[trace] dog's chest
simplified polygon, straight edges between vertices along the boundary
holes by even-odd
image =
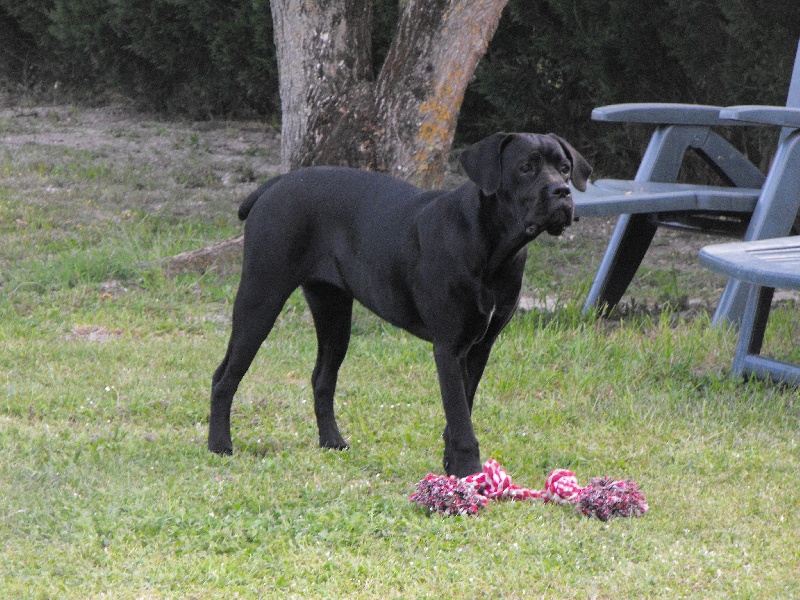
[[[505,298],[506,294],[502,293],[498,294],[495,290],[484,288],[478,296],[476,297],[477,301],[474,306],[469,308],[465,307],[466,312],[472,314],[472,318],[468,319],[471,324],[472,333],[476,341],[483,338],[496,320],[506,320],[510,302]]]
[[[496,305],[493,305],[489,310],[487,316],[487,323],[491,323],[496,311]]]

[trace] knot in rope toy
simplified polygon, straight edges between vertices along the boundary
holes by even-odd
[[[528,489],[513,483],[509,474],[497,461],[490,459],[484,464],[482,472],[459,479],[454,476],[449,477],[430,473],[416,485],[416,492],[409,497],[410,501],[441,515],[477,515],[480,510],[488,505],[488,500],[537,500],[546,503],[575,504],[577,512],[606,521],[615,516],[642,516],[648,509],[645,499],[634,482],[627,480],[614,480],[607,477],[593,478],[588,486],[580,487],[574,473],[565,469],[556,469],[549,474],[543,490]]]

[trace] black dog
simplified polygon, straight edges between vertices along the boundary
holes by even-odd
[[[231,454],[230,415],[232,400],[240,382],[291,293],[301,286],[315,322],[319,352],[311,380],[321,448],[347,449],[334,417],[334,393],[339,369],[349,344],[353,298],[390,323],[432,343],[446,419],[444,461],[445,472],[461,477],[481,470],[478,442],[471,421],[473,399],[494,342],[517,308],[528,243],[544,231],[557,236],[573,221],[573,205],[568,180],[583,191],[592,168],[568,143],[554,135],[498,133],[466,149],[459,159],[471,181],[454,190],[427,192],[389,176],[359,170],[321,167],[303,169],[271,179],[242,202],[238,217],[246,220],[242,277],[233,308],[232,332],[225,357],[213,375],[208,450]]]

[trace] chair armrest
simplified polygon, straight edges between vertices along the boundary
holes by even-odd
[[[595,108],[592,112],[592,119],[598,121],[644,123],[663,125],[711,126],[734,125],[734,123],[720,119],[719,114],[722,107],[705,105],[662,103],[633,103],[611,105]]]
[[[774,125],[782,127],[800,128],[800,109],[794,108],[754,105],[745,105],[741,106],[732,106],[721,109],[720,116],[723,119],[728,119],[741,124],[753,124]]]

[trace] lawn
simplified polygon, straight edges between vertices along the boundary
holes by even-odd
[[[61,107],[20,107],[0,112],[0,540],[3,548],[2,598],[440,598],[473,596],[557,598],[800,598],[800,407],[797,390],[728,376],[736,333],[710,326],[710,315],[723,281],[695,266],[698,242],[674,233],[661,234],[619,317],[604,321],[580,315],[580,307],[608,235],[609,223],[584,219],[561,237],[533,242],[524,292],[534,308],[517,314],[495,347],[477,398],[474,419],[484,458],[497,458],[519,484],[539,488],[550,469],[572,469],[582,484],[603,474],[636,480],[651,509],[643,518],[602,522],[577,515],[572,507],[536,503],[493,503],[477,517],[433,517],[407,501],[418,479],[441,470],[443,416],[430,346],[357,308],[349,355],[342,369],[337,404],[340,426],[352,447],[344,453],[317,449],[309,377],[317,349],[309,314],[301,295],[293,296],[238,392],[233,412],[234,457],[210,455],[205,446],[211,374],[224,353],[238,276],[236,261],[221,261],[205,272],[166,276],[165,259],[240,233],[234,209],[257,182],[276,170],[275,132],[261,123],[167,123],[132,113]],[[797,359],[798,312],[793,300],[782,302],[768,331],[767,351]]]

